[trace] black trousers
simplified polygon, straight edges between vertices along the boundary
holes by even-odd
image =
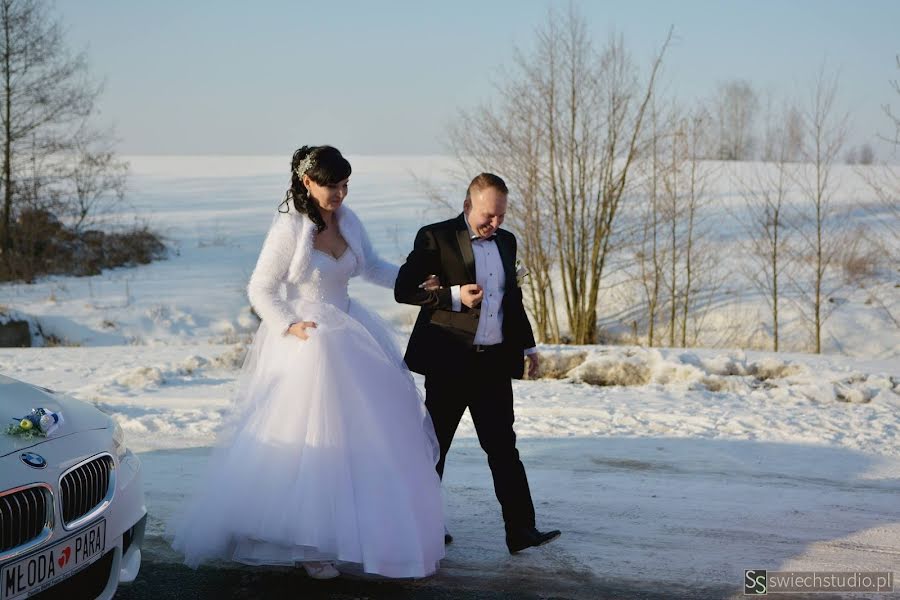
[[[490,351],[478,353],[473,350],[461,356],[458,364],[454,363],[452,373],[426,376],[426,406],[430,414],[440,446],[440,459],[437,465],[437,472],[442,478],[446,456],[463,413],[468,406],[482,449],[486,452],[493,479],[495,492],[502,509],[506,529],[535,526],[535,513],[525,470],[516,447],[516,437],[513,429],[514,417],[511,379],[499,353]]]

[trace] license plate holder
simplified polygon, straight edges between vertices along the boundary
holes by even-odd
[[[0,567],[0,600],[14,600],[27,597],[57,584],[87,567],[106,553],[106,519],[101,519],[62,540]]]

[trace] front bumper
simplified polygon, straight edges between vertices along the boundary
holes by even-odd
[[[52,527],[49,535],[35,545],[25,545],[0,554],[0,571],[3,566],[55,544],[73,533],[63,526],[60,485],[60,477],[73,466],[105,451],[114,457],[116,473],[115,485],[110,502],[100,513],[91,518],[92,523],[102,518],[106,520],[106,550],[104,555],[82,570],[65,579],[53,581],[51,586],[32,598],[64,598],[68,600],[91,598],[106,600],[113,597],[119,584],[134,581],[140,568],[147,512],[144,500],[142,467],[139,459],[128,450],[121,458],[116,457],[109,429],[98,429],[49,440],[28,449],[46,458],[47,468],[34,469],[21,462],[19,452],[0,458],[0,491],[31,483],[43,483],[50,487],[53,495],[52,512]]]

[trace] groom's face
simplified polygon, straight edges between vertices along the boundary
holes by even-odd
[[[471,197],[464,202],[464,209],[469,225],[475,233],[481,237],[487,237],[494,233],[503,222],[507,208],[507,194],[493,187],[487,187],[472,191]]]

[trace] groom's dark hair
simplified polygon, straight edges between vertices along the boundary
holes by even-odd
[[[494,174],[488,173],[481,173],[472,180],[468,187],[466,195],[466,201],[471,201],[471,193],[487,188],[493,188],[508,195],[509,190],[503,179]]]

